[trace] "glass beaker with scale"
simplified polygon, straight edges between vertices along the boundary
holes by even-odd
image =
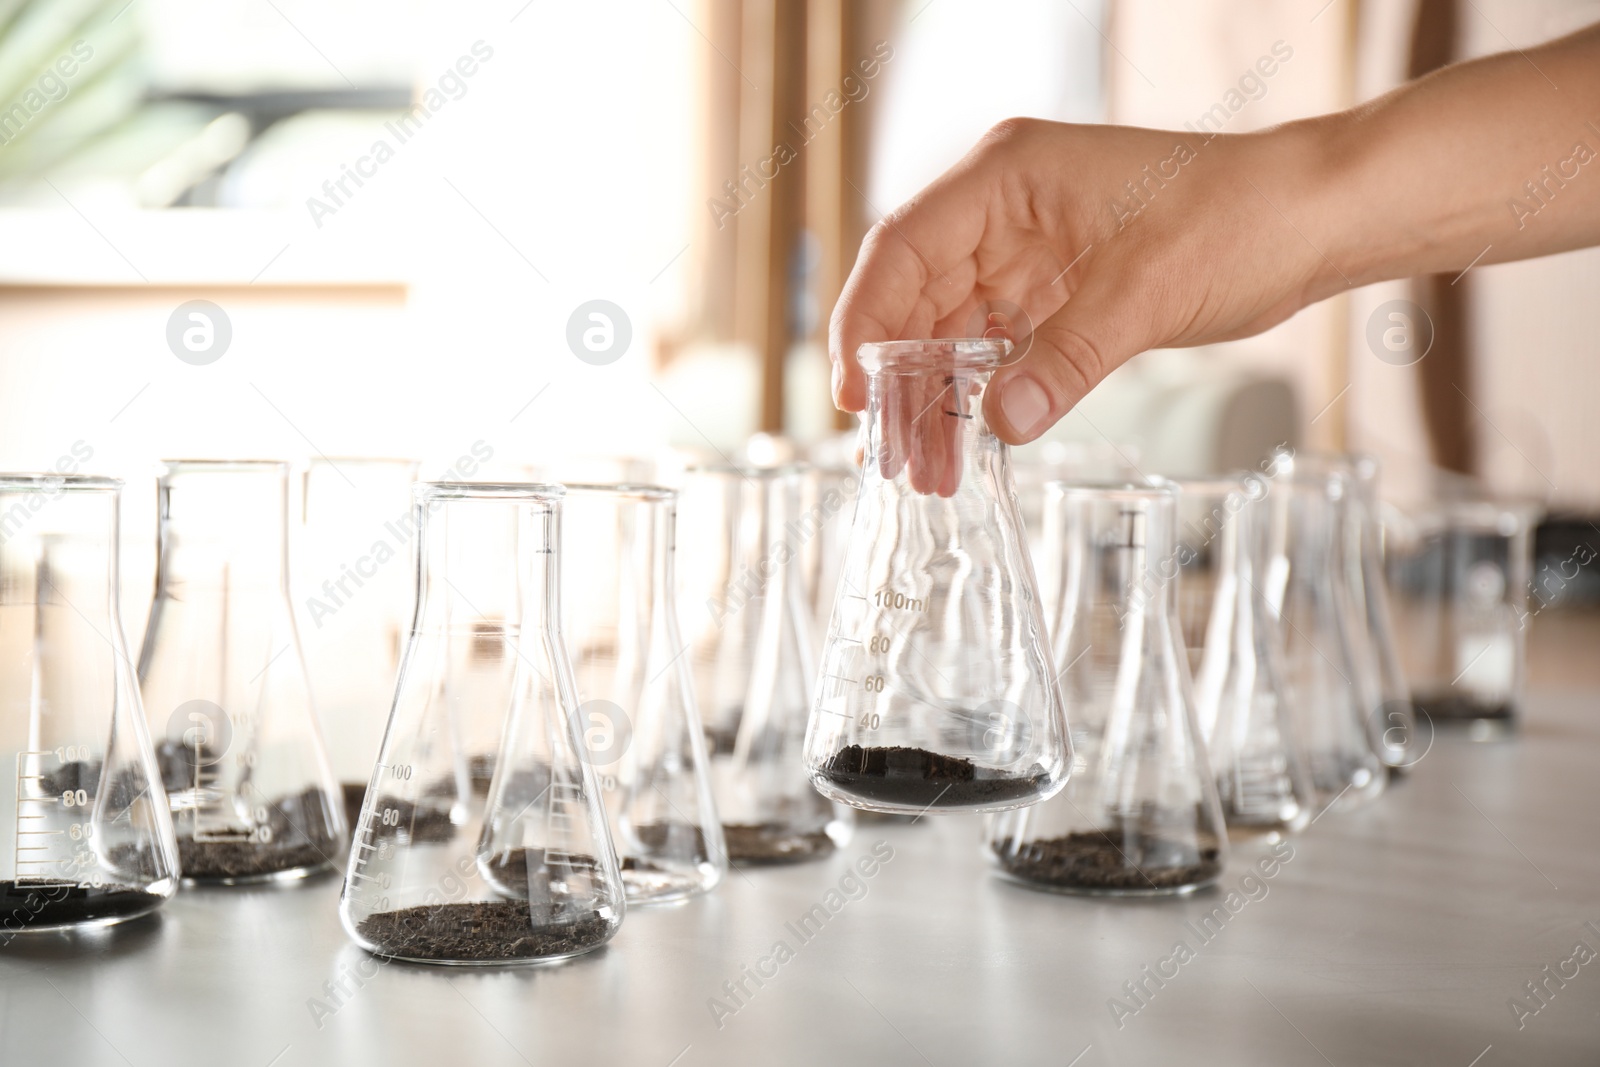
[[[599,948],[618,930],[626,908],[625,893],[596,778],[579,731],[578,696],[561,628],[561,487],[552,485],[424,482],[415,485],[417,604],[385,735],[355,834],[339,911],[343,926],[360,947],[381,956],[435,964],[527,964],[563,959]],[[515,665],[510,687],[491,689],[451,685],[457,650],[492,634]],[[489,756],[493,771],[486,797],[473,787],[470,766],[479,755]],[[493,751],[479,752],[477,738],[498,736]]]
[[[79,475],[0,475],[0,775],[0,943],[17,932],[119,922],[151,911],[172,897],[178,886],[177,848],[118,611],[118,547],[119,480]]]
[[[1055,660],[1060,666],[1063,697],[1073,733],[1074,772],[1061,793],[1041,803],[995,816],[989,826],[989,847],[1003,874],[1032,887],[1067,893],[1138,895],[1183,894],[1216,882],[1225,864],[1227,838],[1217,792],[1197,722],[1181,634],[1172,614],[1179,567],[1173,539],[1176,491],[1172,484],[1153,480],[1146,484],[1049,484],[1046,493],[1046,514],[1055,513],[1047,543],[1060,560],[1060,589],[1054,621]]]
[[[287,572],[288,464],[276,461],[185,460],[168,462],[159,482],[159,555],[155,592],[139,664],[141,690],[177,835],[183,877],[190,881],[233,884],[294,879],[332,868],[341,860],[347,836],[342,796],[325,756],[290,604]]]
[[[926,811],[997,811],[1031,804],[1059,790],[1068,767],[1068,743],[1036,586],[1016,502],[1006,447],[986,425],[981,402],[991,375],[1010,351],[1006,341],[932,340],[863,345],[859,358],[868,378],[863,477],[830,625],[805,747],[806,766],[819,792],[867,811],[916,814]]]

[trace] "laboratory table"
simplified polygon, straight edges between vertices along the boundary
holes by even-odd
[[[1536,693],[1519,737],[1487,745],[1440,733],[1415,767],[1368,807],[1328,811],[1275,857],[1266,845],[1236,846],[1218,889],[1186,898],[1132,901],[1062,896],[1025,889],[995,876],[982,856],[976,817],[927,818],[912,826],[861,823],[851,844],[825,863],[734,871],[710,897],[677,906],[634,909],[606,949],[562,964],[514,969],[444,968],[377,962],[350,945],[335,914],[340,879],[331,876],[289,888],[184,890],[157,915],[93,934],[21,936],[0,951],[0,1065],[70,1067],[521,1065],[897,1064],[1086,1066],[1183,1064],[1487,1067],[1600,1064],[1600,791],[1600,695]]]

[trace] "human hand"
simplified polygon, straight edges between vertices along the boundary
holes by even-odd
[[[995,127],[959,164],[871,229],[829,326],[835,404],[847,411],[864,410],[867,391],[856,353],[862,344],[896,339],[970,336],[1005,328],[1021,354],[994,372],[983,399],[984,418],[1001,439],[1017,445],[1038,437],[1120,363],[1148,348],[1209,343],[1259,332],[1348,283],[1315,246],[1330,214],[1322,205],[1315,161],[1318,140],[1305,129],[1284,128],[1267,135],[1205,136],[1130,128],[1012,120]],[[919,465],[934,473],[919,480],[938,486],[951,463],[934,455]],[[1021,308],[1020,322],[1003,324],[987,313],[1002,302]],[[902,432],[884,438],[926,437]],[[906,401],[898,410],[926,407]]]

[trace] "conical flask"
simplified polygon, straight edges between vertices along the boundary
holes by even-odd
[[[381,956],[439,964],[504,964],[549,961],[587,952],[607,942],[623,920],[624,890],[594,775],[584,756],[571,668],[559,625],[561,487],[527,484],[424,482],[413,487],[418,530],[416,607],[384,740],[368,787],[340,902],[341,923],[359,946]],[[499,702],[485,698],[488,690],[451,685],[458,648],[482,641],[492,632],[515,665],[512,683]],[[479,798],[468,772],[473,755],[492,756],[493,775],[486,798]],[[475,739],[489,732],[499,736],[497,749],[478,753]]]
[[[674,901],[711,890],[727,871],[727,854],[713,798],[707,756],[687,661],[679,634],[673,584],[675,491],[649,486],[567,484],[564,506],[564,585],[582,593],[565,598],[566,625],[579,699],[579,721],[604,799],[629,903]]]
[[[0,474],[0,761],[11,781],[0,795],[0,944],[17,932],[116,922],[145,914],[169,900],[178,886],[178,854],[164,793],[144,721],[134,669],[126,648],[118,606],[118,541],[119,481],[82,475]]]
[[[1365,618],[1358,615],[1352,595],[1348,509],[1353,485],[1348,467],[1280,453],[1274,457],[1272,491],[1266,496],[1265,561],[1262,590],[1274,621],[1285,682],[1307,766],[1321,806],[1348,808],[1377,797],[1385,787],[1388,773],[1373,744],[1370,721],[1379,704]]]
[[[1169,484],[1102,486],[1055,483],[1047,488],[1046,511],[1054,511],[1062,586],[1054,630],[1063,699],[1073,734],[1073,770],[1064,790],[1050,800],[993,818],[988,841],[1001,871],[1027,885],[1063,892],[1124,895],[1182,894],[1216,882],[1224,866],[1227,840],[1215,785],[1196,720],[1184,650],[1172,608],[1178,569],[1173,540],[1176,489]]]
[[[1262,518],[1265,510],[1259,499],[1270,491],[1270,483],[1254,474],[1243,479],[1179,483],[1179,613],[1193,677],[1197,720],[1206,743],[1229,836],[1277,836],[1298,831],[1309,822],[1315,797],[1298,743],[1273,639],[1274,623],[1261,591]]]
[[[713,784],[730,860],[751,863],[793,862],[822,857],[847,843],[854,827],[851,809],[832,803],[813,788],[801,758],[815,679],[814,648],[801,568],[800,533],[796,518],[803,467],[791,467],[743,470],[744,490],[758,505],[754,542],[766,547],[751,565],[748,594],[731,607],[726,625],[755,625],[753,655],[738,728],[731,753],[712,756]]]
[[[1406,768],[1419,759],[1427,748],[1426,740],[1417,739],[1414,704],[1403,668],[1390,608],[1384,560],[1383,529],[1380,514],[1379,482],[1381,467],[1377,457],[1357,453],[1349,458],[1356,488],[1352,495],[1352,549],[1359,578],[1359,602],[1371,645],[1379,704],[1368,716],[1368,728],[1379,755],[1390,768]]]
[[[681,555],[678,580],[683,623],[708,750],[714,757],[731,754],[743,714],[761,614],[749,606],[761,596],[764,578],[759,569],[765,556],[763,498],[758,490],[760,477],[744,466],[707,464],[692,466],[686,471],[677,517]]]
[[[829,631],[806,746],[806,765],[819,791],[842,802],[875,811],[917,814],[926,811],[994,811],[1031,804],[1058,791],[1068,767],[1068,745],[1035,582],[1012,484],[1006,446],[988,430],[982,411],[982,396],[991,374],[1009,350],[1005,341],[951,340],[864,345],[859,358],[868,375],[863,477]]]
[[[410,485],[415,481],[419,464],[414,460],[367,457],[317,457],[300,474],[297,535],[291,546],[291,573],[298,624],[329,761],[340,784],[348,823],[354,825],[382,736],[412,602]]]
[[[287,464],[274,461],[172,461],[159,480],[159,556],[155,591],[139,666],[142,695],[177,834],[181,868],[185,880],[226,884],[292,879],[335,867],[342,858],[347,832],[341,794],[326,760],[293,618],[287,572]]]

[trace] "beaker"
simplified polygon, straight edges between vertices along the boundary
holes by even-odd
[[[673,584],[676,492],[657,486],[567,484],[563,510],[565,625],[576,681],[579,722],[604,801],[629,903],[676,901],[711,890],[726,872],[727,854],[712,794],[707,753],[678,622]]]
[[[1264,496],[1271,492],[1271,481],[1253,473],[1242,478],[1179,482],[1178,558],[1181,569],[1177,595],[1182,632],[1193,679],[1197,722],[1205,742],[1229,836],[1277,836],[1298,831],[1310,821],[1315,797],[1299,746],[1280,664],[1276,663],[1275,624],[1262,593]]]
[[[593,771],[585,757],[577,716],[578,699],[561,630],[561,487],[522,483],[420,482],[413,489],[416,519],[416,607],[381,751],[371,776],[341,897],[341,922],[360,947],[381,956],[442,965],[532,963],[561,959],[595,949],[610,939],[624,918],[624,889]],[[487,690],[453,687],[450,669],[460,646],[485,640],[490,628],[515,666],[512,684],[494,701]],[[470,779],[471,739],[487,733],[499,737],[488,795],[480,798]]]
[[[168,461],[158,483],[159,555],[154,595],[139,664],[141,691],[176,831],[184,879],[228,885],[297,878],[334,867],[342,856],[347,828],[340,791],[327,762],[294,624],[287,571],[288,465],[279,461]]]
[[[754,637],[742,712],[731,752],[712,756],[713,784],[730,860],[751,863],[795,862],[822,857],[847,843],[854,827],[851,809],[833,803],[812,787],[802,757],[815,680],[815,649],[801,568],[804,534],[797,518],[802,466],[765,469],[747,468],[740,476],[757,517],[753,542],[763,547],[749,565],[739,596],[728,601],[724,626],[753,627]]]
[[[410,485],[417,479],[418,461],[369,457],[316,457],[301,471],[297,531],[291,547],[291,576],[308,671],[330,764],[341,787],[347,823],[354,826],[382,735],[412,604]]]
[[[806,745],[806,765],[819,791],[844,803],[880,812],[997,811],[1033,803],[1059,790],[1067,769],[1067,740],[1036,587],[1011,478],[1006,447],[988,428],[982,412],[983,391],[1009,349],[1005,341],[947,340],[863,345],[859,359],[868,376],[864,472],[829,630]]]
[[[1265,554],[1261,588],[1274,623],[1285,684],[1309,774],[1324,811],[1336,803],[1347,809],[1377,797],[1387,785],[1387,770],[1375,746],[1373,723],[1382,713],[1366,619],[1353,597],[1351,575],[1360,573],[1348,555],[1359,541],[1351,536],[1350,510],[1355,481],[1347,464],[1324,462],[1283,451],[1273,457],[1273,486],[1266,498]]]
[[[692,645],[689,655],[708,751],[715,757],[731,754],[743,713],[761,612],[749,606],[761,597],[763,579],[758,570],[765,553],[763,501],[758,491],[761,474],[755,467],[703,464],[687,468],[678,510],[679,584],[685,635]]]
[[[1189,892],[1215,882],[1224,867],[1227,839],[1215,785],[1197,723],[1182,638],[1173,612],[1179,564],[1174,542],[1177,490],[1169,483],[1154,481],[1113,485],[1051,484],[1046,491],[1046,515],[1053,513],[1051,549],[1060,556],[1062,586],[1052,632],[1063,703],[1072,734],[1073,769],[1064,789],[1047,801],[992,818],[988,843],[1002,873],[1028,885],[1061,892],[1122,895],[1157,895]]]
[[[1471,740],[1492,740],[1507,735],[1516,723],[1524,692],[1526,631],[1533,614],[1559,597],[1569,576],[1550,570],[1543,585],[1534,583],[1535,611],[1528,610],[1534,527],[1542,510],[1529,502],[1478,500],[1431,501],[1413,518],[1418,531],[1410,550],[1398,553],[1393,565],[1416,707],[1433,725],[1463,728]],[[1576,556],[1561,564],[1576,573]]]
[[[169,900],[178,886],[178,854],[166,801],[143,716],[134,668],[126,648],[118,605],[118,532],[121,481],[84,475],[0,474],[0,755],[12,787],[0,789],[0,826],[8,835],[0,850],[0,944],[22,931],[114,923],[145,914]]]

